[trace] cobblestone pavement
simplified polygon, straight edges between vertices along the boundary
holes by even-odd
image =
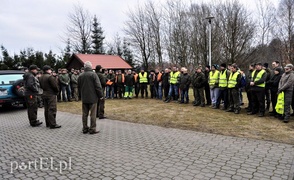
[[[291,145],[255,140],[182,130],[165,128],[147,125],[129,123],[112,120],[97,120],[98,129],[102,132],[94,135],[82,134],[81,129],[81,116],[58,112],[58,123],[62,125],[62,129],[49,129],[44,126],[34,128],[29,126],[25,109],[9,112],[4,112],[0,114],[1,129],[0,134],[0,179],[122,179],[197,179],[201,180],[210,179],[271,179],[276,180],[281,179],[292,180],[294,171],[293,167],[294,147]],[[43,110],[39,110],[39,117],[44,123]]]

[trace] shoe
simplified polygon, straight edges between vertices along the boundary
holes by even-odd
[[[264,117],[264,113],[259,113],[258,117]]]
[[[96,134],[100,132],[101,131],[89,131],[89,134]]]
[[[213,106],[212,109],[219,109],[219,107],[217,106]]]
[[[290,122],[289,121],[289,119],[288,118],[284,118],[283,122],[286,123]]]
[[[253,115],[257,113],[250,111],[252,112],[248,112],[247,115]]]
[[[193,106],[199,106],[201,104],[193,104]]]
[[[36,127],[41,125],[43,122],[41,122],[38,120],[33,124],[31,124],[32,127]]]
[[[222,107],[221,110],[227,110],[227,108],[226,107]]]
[[[234,112],[234,110],[233,109],[230,109],[226,110],[226,112]]]
[[[235,114],[239,114],[241,112],[239,110],[235,110],[234,112]]]
[[[184,102],[182,101],[180,101],[179,104],[184,104]]]
[[[100,119],[106,119],[108,117],[103,116],[101,117],[98,118]]]
[[[50,129],[62,128],[60,127],[62,126],[57,124],[54,126],[50,126]]]
[[[201,104],[200,107],[205,107],[205,104]]]
[[[87,134],[89,131],[89,129],[85,129],[81,132],[83,132],[83,134]]]

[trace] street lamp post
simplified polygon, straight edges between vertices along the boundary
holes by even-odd
[[[211,25],[212,19],[215,17],[212,16],[210,16],[206,18],[208,20],[209,24],[209,65],[211,68]]]

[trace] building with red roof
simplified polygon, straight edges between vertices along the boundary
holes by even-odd
[[[93,70],[97,65],[101,65],[103,69],[121,69],[119,70],[128,69],[132,69],[132,68],[124,59],[119,56],[115,55],[111,55],[93,54],[73,54],[70,59],[66,66],[68,70],[73,68],[78,69],[84,67],[84,63],[89,60],[92,64]]]

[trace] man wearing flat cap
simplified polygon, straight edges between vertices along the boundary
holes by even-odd
[[[40,83],[41,87],[43,90],[42,99],[43,97],[44,109],[44,113],[45,117],[46,127],[48,127],[51,129],[60,128],[61,126],[57,124],[56,123],[56,115],[57,109],[56,105],[57,95],[59,91],[58,85],[56,79],[51,75],[52,71],[51,67],[47,65],[46,64],[43,68],[43,71],[44,73],[42,77],[40,77]]]
[[[41,92],[39,81],[37,77],[36,77],[38,70],[37,71],[38,67],[35,65],[31,65],[29,68],[29,72],[25,73],[23,77],[24,82],[25,94],[25,101],[26,99],[28,118],[31,126],[34,127],[38,126],[42,124],[43,123],[38,120],[37,121],[37,116],[38,106],[37,97]]]
[[[283,123],[287,123],[289,122],[290,114],[290,107],[292,100],[293,90],[294,78],[293,69],[293,65],[291,64],[287,64],[284,68],[285,71],[281,78],[279,83],[278,90],[277,94],[284,92],[284,113],[282,119],[285,122]]]

